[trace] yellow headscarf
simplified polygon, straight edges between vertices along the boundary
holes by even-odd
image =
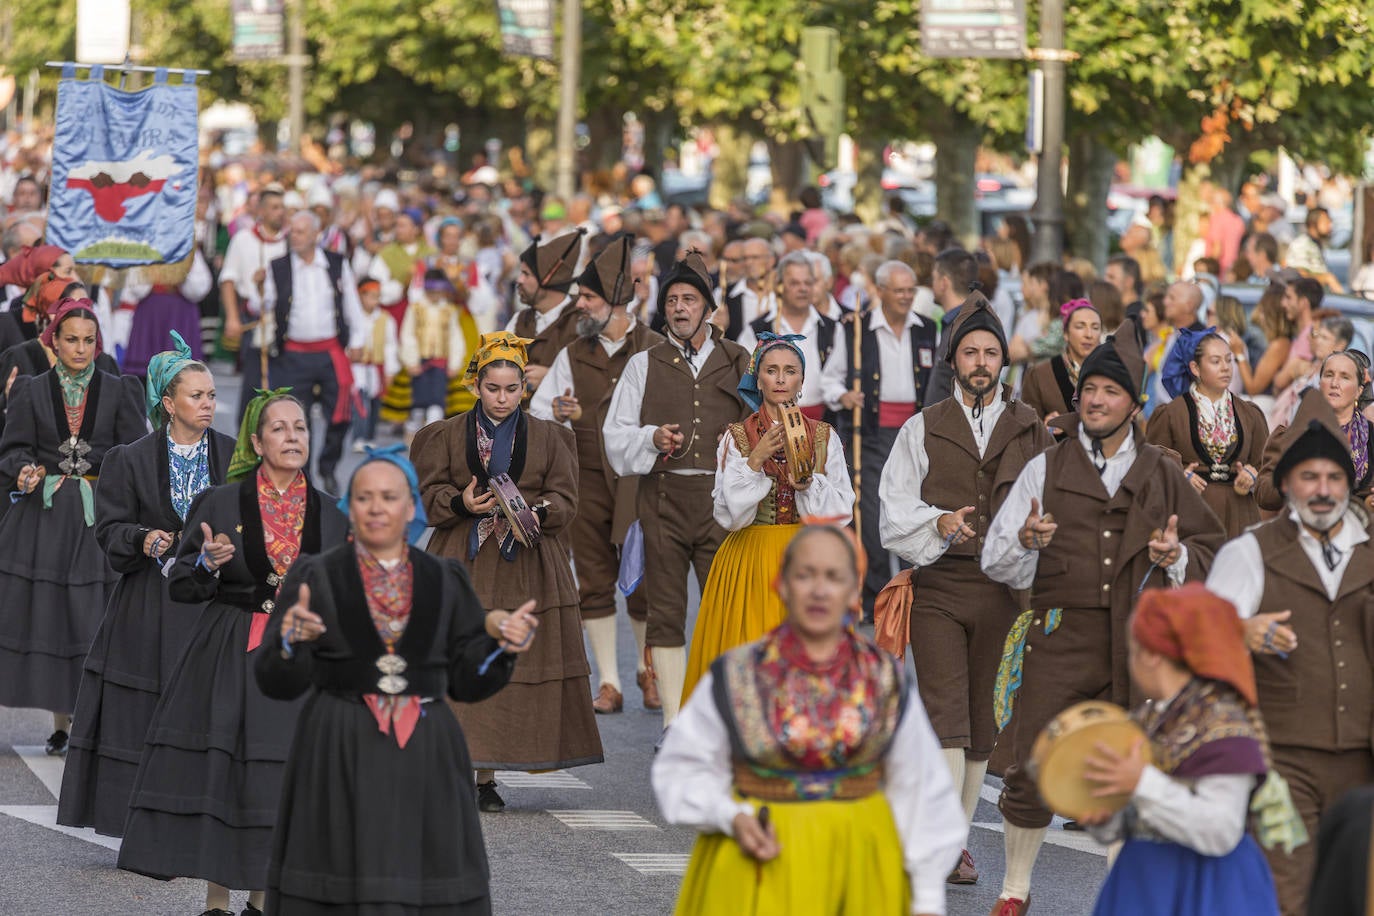
[[[514,363],[523,370],[528,361],[526,346],[534,341],[507,331],[482,335],[480,345],[469,361],[462,380],[465,387],[476,394],[478,376],[483,368],[493,362],[504,360]]]

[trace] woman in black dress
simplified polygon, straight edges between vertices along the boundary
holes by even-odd
[[[269,695],[292,701],[313,688],[299,717],[274,840],[266,912],[283,916],[335,913],[371,916],[439,913],[466,916],[490,914],[487,864],[471,781],[471,762],[459,724],[443,697],[471,703],[495,694],[510,680],[516,654],[529,648],[537,623],[532,599],[516,611],[484,611],[459,561],[438,558],[407,545],[407,529],[424,527],[415,471],[396,448],[371,454],[354,474],[345,497],[354,529],[354,542],[302,561],[290,573],[256,661],[258,683]]]
[[[114,447],[106,457],[96,492],[96,535],[119,579],[85,661],[58,808],[58,824],[93,827],[99,834],[122,836],[138,762],[161,689],[176,663],[202,608],[171,601],[165,571],[176,554],[183,524],[192,500],[207,488],[224,482],[235,440],[210,428],[216,405],[215,382],[205,365],[193,359],[189,347],[173,332],[177,349],[157,354],[148,363],[147,414],[158,429],[130,445]]]
[[[41,344],[57,354],[53,367],[35,376],[20,375],[13,382],[4,433],[0,438],[0,491],[16,501],[0,522],[0,648],[0,706],[53,710],[56,729],[46,744],[49,755],[64,755],[84,659],[98,626],[115,576],[95,535],[93,484],[111,447],[137,440],[147,432],[142,406],[142,384],[136,379],[107,374],[95,366],[102,339],[89,299],[65,300],[44,332]]]
[[[303,472],[309,460],[309,430],[301,404],[282,390],[259,393],[246,410],[225,484],[205,491],[192,503],[168,584],[173,601],[208,602],[160,696],[140,759],[118,862],[119,867],[161,879],[197,877],[208,881],[207,916],[229,916],[229,888],[253,888],[244,915],[260,912],[282,775],[300,704],[272,702],[260,692],[251,674],[252,652],[261,640],[281,582],[299,555],[316,553],[345,542],[348,522],[329,496],[311,487]]]

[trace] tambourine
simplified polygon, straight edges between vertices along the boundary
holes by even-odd
[[[489,478],[488,485],[496,500],[497,506],[509,523],[516,538],[525,548],[531,548],[538,544],[542,536],[540,524],[537,516],[521,494],[515,483],[507,473]]]
[[[789,475],[794,484],[805,484],[813,476],[815,468],[815,455],[814,444],[807,432],[805,417],[800,408],[792,402],[781,406],[781,420],[784,430],[784,448]]]
[[[1056,716],[1041,732],[1033,744],[1029,770],[1047,807],[1065,817],[1078,818],[1097,811],[1116,812],[1130,801],[1130,793],[1099,797],[1092,794],[1098,788],[1084,778],[1086,760],[1099,742],[1122,754],[1127,753],[1137,741],[1146,738],[1143,729],[1120,707],[1104,701],[1085,701],[1073,705]],[[1146,741],[1143,748],[1145,763],[1152,762],[1149,745]]]

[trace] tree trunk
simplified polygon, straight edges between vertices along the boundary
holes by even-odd
[[[881,142],[861,142],[855,141],[855,151],[857,184],[854,190],[854,211],[866,224],[873,225],[883,216],[884,193],[881,184],[883,169]]]
[[[1070,137],[1065,214],[1069,247],[1072,255],[1089,259],[1100,272],[1104,269],[1109,250],[1109,236],[1105,220],[1107,199],[1117,158],[1108,147],[1094,141],[1090,134],[1081,133]]]
[[[793,209],[798,194],[807,176],[807,160],[803,146],[800,141],[779,142],[768,138],[767,143],[771,162],[772,178],[772,191],[769,208],[786,215]]]
[[[979,234],[975,201],[976,157],[981,136],[981,129],[963,113],[951,108],[940,117],[933,118],[932,123],[943,122],[941,127],[932,129],[932,138],[936,145],[936,171],[937,215],[951,226],[957,238],[968,244],[974,244]]]
[[[727,208],[731,200],[744,193],[747,185],[747,174],[750,151],[755,138],[733,125],[721,124],[713,127],[719,153],[712,167],[712,184],[710,190],[710,201],[713,208],[723,210]]]
[[[623,138],[623,110],[616,106],[600,106],[588,112],[586,119],[588,130],[588,145],[583,154],[583,166],[590,171],[609,169],[621,158]]]
[[[1201,193],[1203,183],[1211,180],[1211,169],[1209,164],[1196,164],[1188,163],[1184,168],[1177,190],[1177,198],[1174,213],[1174,273],[1180,276],[1188,266],[1185,260],[1194,240],[1198,238],[1198,219],[1204,205]]]

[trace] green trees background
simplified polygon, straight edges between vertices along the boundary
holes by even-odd
[[[879,151],[891,138],[935,140],[943,216],[970,230],[973,153],[979,145],[1019,148],[1026,115],[1027,61],[931,59],[920,54],[920,0],[602,0],[584,3],[583,118],[590,132],[590,163],[607,165],[617,152],[621,115],[632,110],[646,123],[650,154],[689,125],[711,125],[727,146],[762,138],[774,153],[775,185],[791,191],[806,176],[801,167],[798,42],[805,25],[833,25],[841,35],[840,64],[847,79],[848,131],[860,145],[862,177],[877,178]],[[1066,45],[1080,57],[1068,67],[1067,153],[1070,214],[1099,212],[1112,164],[1131,145],[1154,134],[1189,155],[1189,181],[1208,173],[1229,185],[1239,181],[1250,154],[1279,147],[1341,166],[1357,167],[1370,140],[1374,111],[1374,5],[1368,0],[1066,0]],[[336,113],[370,119],[382,134],[406,119],[424,136],[453,121],[505,139],[539,149],[529,132],[552,125],[558,90],[555,63],[502,56],[493,0],[305,0],[310,69],[306,112],[315,129]],[[231,61],[228,0],[133,0],[137,37],[148,62],[213,70],[202,82],[205,97],[248,102],[265,122],[285,116],[286,76],[282,66]],[[0,61],[11,74],[74,55],[75,0],[13,5]],[[1039,5],[1027,4],[1033,46]]]

